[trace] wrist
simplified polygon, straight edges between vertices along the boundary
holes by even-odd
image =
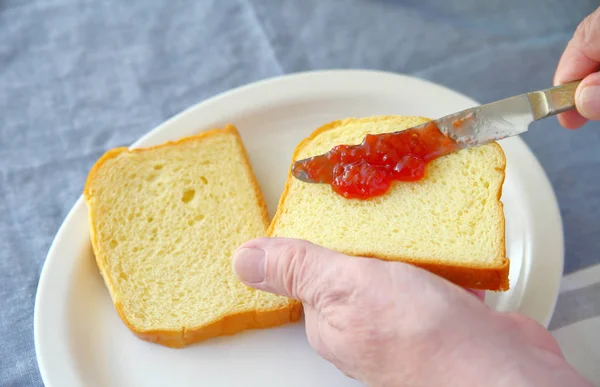
[[[492,312],[496,320],[494,326],[486,335],[475,337],[464,341],[464,345],[458,346],[449,357],[450,361],[445,373],[441,372],[437,381],[440,385],[461,387],[485,385],[489,387],[527,387],[534,386],[557,387],[567,386],[576,387],[591,387],[590,383],[583,379],[563,357],[553,336],[543,327],[527,317],[511,314],[503,314]]]
[[[490,387],[527,387],[534,386],[557,387],[591,387],[592,385],[581,377],[565,360],[550,333],[540,325],[527,318],[492,312],[491,319],[484,321],[486,329],[474,329],[467,323],[463,332],[430,332],[427,337],[422,339],[420,345],[415,345],[413,353],[413,361],[399,363],[399,357],[391,358],[389,362],[384,363],[375,377],[365,381],[370,387],[394,387],[414,385],[458,387],[478,387],[482,385]]]

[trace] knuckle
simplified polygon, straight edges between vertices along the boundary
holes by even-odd
[[[365,277],[364,272],[361,268],[361,265],[357,265],[355,261],[350,260],[344,265],[331,265],[322,274],[321,286],[315,297],[315,305],[325,312],[331,308],[336,308],[342,305],[352,304],[357,299],[360,294],[365,294],[360,289],[364,287]]]
[[[281,284],[287,293],[296,298],[305,298],[305,290],[311,287],[307,285],[311,282],[310,273],[310,261],[309,257],[310,252],[306,243],[301,243],[287,244],[283,246],[280,255],[277,266],[278,277],[282,282]]]
[[[323,291],[318,293],[315,305],[330,319],[330,323],[339,331],[362,329],[368,330],[372,325],[372,320],[380,311],[382,304],[386,304],[387,297],[379,298],[381,294],[376,290],[381,287],[372,279],[379,277],[369,272],[364,264],[370,265],[367,260],[352,262],[340,268],[334,273],[330,273],[328,281],[324,281],[325,285]]]
[[[277,278],[281,281],[280,286],[294,298],[300,299],[319,310],[346,303],[353,294],[361,276],[360,272],[350,260],[341,262],[328,256],[329,252],[321,249],[308,242],[302,241],[283,244],[280,248],[280,254],[277,264]]]
[[[332,308],[337,308],[341,305],[347,304],[354,294],[355,288],[353,285],[345,281],[340,281],[336,283],[332,281],[324,281],[323,286],[315,292],[315,306],[319,309],[325,312]]]
[[[586,17],[577,27],[574,35],[574,39],[576,39],[578,44],[584,48],[593,49],[597,49],[598,41],[600,38],[600,7],[595,12]]]

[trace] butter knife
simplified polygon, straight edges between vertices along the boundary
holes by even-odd
[[[434,120],[441,133],[452,139],[458,145],[453,151],[482,145],[527,132],[531,122],[543,119],[575,108],[574,95],[580,80],[543,90],[526,93],[461,111]],[[302,166],[312,158],[295,161],[292,167],[292,175],[298,179],[310,183],[319,183],[310,179]],[[416,130],[424,130],[429,122],[409,129]]]

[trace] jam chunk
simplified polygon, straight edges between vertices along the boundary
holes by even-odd
[[[317,182],[329,184],[335,192],[346,198],[366,199],[385,194],[389,189],[393,181],[416,181],[422,179],[425,175],[427,164],[435,159],[458,149],[457,143],[442,133],[434,122],[430,122],[422,129],[410,129],[398,132],[372,135],[368,134],[360,145],[340,145],[335,147],[326,154],[309,159],[300,166],[307,177]]]

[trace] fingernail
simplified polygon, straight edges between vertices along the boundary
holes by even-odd
[[[233,260],[233,269],[237,276],[244,282],[251,284],[263,283],[265,276],[265,261],[266,255],[263,250],[252,248],[242,248],[235,253]]]
[[[581,114],[585,117],[589,119],[600,119],[600,86],[596,85],[591,85],[583,88],[576,96],[577,100],[576,101],[577,107]]]

